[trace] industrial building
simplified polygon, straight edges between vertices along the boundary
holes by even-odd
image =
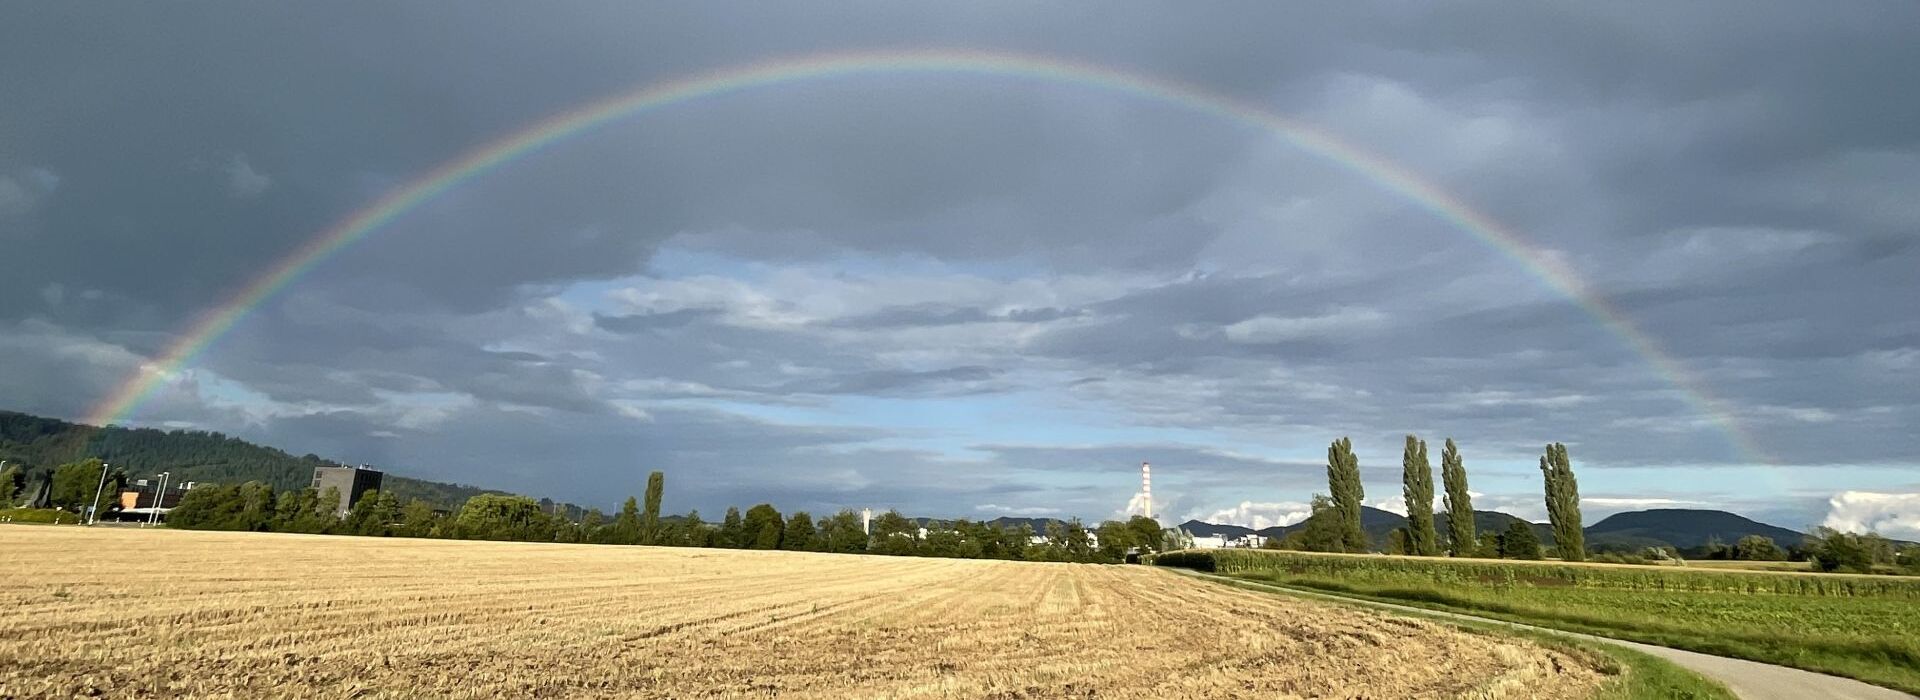
[[[315,468],[311,487],[318,493],[324,495],[329,488],[335,489],[340,497],[336,512],[340,517],[344,517],[359,500],[369,491],[381,489],[384,473],[361,464],[361,466],[332,466]]]
[[[140,509],[160,508],[163,512],[175,506],[188,490],[197,485],[193,482],[170,484],[163,494],[157,481],[139,479],[131,483],[118,494],[117,499],[120,509],[130,511]]]

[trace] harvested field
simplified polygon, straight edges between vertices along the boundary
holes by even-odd
[[[1428,622],[1315,604],[1203,583],[1153,568],[714,550],[444,541],[0,525],[0,696],[393,697],[1156,697],[1582,697],[1603,680],[1587,661],[1521,641],[1464,632]]]

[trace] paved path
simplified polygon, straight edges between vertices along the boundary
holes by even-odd
[[[1915,700],[1916,696],[1850,679],[1781,666],[1548,628],[1468,615],[1261,584],[1257,582],[1176,568],[1179,573],[1201,578],[1229,582],[1302,597],[1324,599],[1378,608],[1534,630],[1620,646],[1665,659],[1720,682],[1743,700],[1804,700],[1814,698],[1837,700]]]

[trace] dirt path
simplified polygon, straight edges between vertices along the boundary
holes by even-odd
[[[1541,631],[1620,646],[1665,659],[1720,682],[1744,700],[1802,700],[1808,698],[1823,698],[1833,700],[1913,700],[1916,696],[1851,679],[1781,666],[1548,628],[1462,614],[1265,585],[1255,582],[1181,569],[1179,573],[1211,580],[1228,581],[1301,597],[1334,600],[1385,609]]]

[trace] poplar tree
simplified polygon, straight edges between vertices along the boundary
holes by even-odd
[[[644,509],[639,524],[641,544],[660,544],[660,516],[664,485],[664,474],[659,471],[652,471],[649,476],[644,496]]]
[[[1406,553],[1421,556],[1433,556],[1439,554],[1434,524],[1433,505],[1434,490],[1430,463],[1425,442],[1412,435],[1407,435],[1403,455],[1403,495],[1408,513]]]
[[[1369,545],[1362,523],[1361,510],[1364,491],[1359,472],[1358,461],[1351,448],[1351,439],[1344,437],[1331,443],[1328,453],[1328,469],[1329,489],[1340,527],[1342,550],[1349,552],[1368,552]]]
[[[747,543],[744,526],[740,510],[736,507],[730,506],[724,515],[717,538],[717,546],[727,548],[744,548]]]
[[[1476,544],[1475,522],[1468,486],[1467,477],[1458,448],[1450,437],[1444,445],[1442,459],[1442,474],[1445,490],[1444,504],[1449,514],[1449,553],[1455,557],[1465,557],[1473,554]]]
[[[1577,484],[1565,446],[1559,442],[1546,446],[1546,454],[1539,460],[1544,479],[1546,504],[1557,547],[1564,561],[1583,561],[1585,553]]]

